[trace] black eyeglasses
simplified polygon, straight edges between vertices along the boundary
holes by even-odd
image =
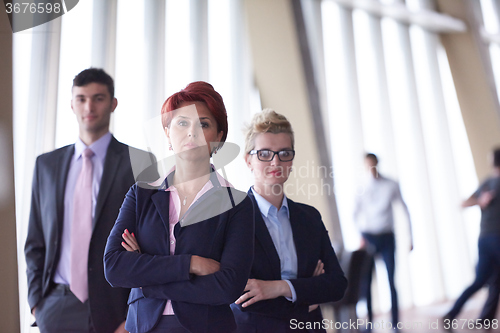
[[[262,161],[267,162],[272,161],[275,155],[278,155],[279,160],[283,162],[286,162],[291,161],[294,159],[295,151],[290,149],[282,150],[278,151],[274,151],[267,149],[263,149],[261,150],[252,150],[248,153],[251,155],[255,155],[256,154],[259,160]]]

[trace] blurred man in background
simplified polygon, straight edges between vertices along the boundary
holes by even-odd
[[[444,320],[451,320],[455,319],[468,299],[476,292],[483,287],[486,283],[490,282],[490,294],[481,314],[480,319],[484,320],[489,319],[490,321],[495,318],[499,298],[500,288],[500,276],[498,276],[500,267],[500,157],[500,149],[495,149],[492,154],[492,173],[469,198],[462,203],[462,207],[469,207],[477,205],[481,208],[481,216],[480,233],[478,243],[478,261],[476,269],[476,276],[473,282],[462,294],[457,300],[451,310],[444,316]]]
[[[365,155],[365,164],[368,171],[368,176],[364,184],[364,191],[356,199],[354,217],[355,221],[362,236],[362,247],[365,247],[368,254],[368,260],[361,279],[361,298],[365,297],[367,303],[368,321],[373,323],[373,317],[371,291],[372,276],[375,264],[374,258],[380,254],[385,263],[387,270],[391,294],[392,313],[392,326],[396,329],[399,319],[398,301],[394,278],[395,274],[395,247],[394,220],[392,207],[393,203],[399,202],[402,206],[410,224],[410,234],[411,232],[411,226],[410,217],[407,206],[403,200],[398,183],[381,175],[378,171],[378,159],[375,154],[369,153]]]

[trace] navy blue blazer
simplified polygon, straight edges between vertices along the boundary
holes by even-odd
[[[109,237],[105,252],[104,261],[106,278],[112,286],[132,288],[128,302],[129,310],[125,329],[131,332],[148,332],[156,326],[161,317],[168,299],[172,300],[172,306],[179,323],[191,332],[230,332],[237,328],[229,305],[242,294],[248,278],[253,258],[254,237],[253,206],[244,192],[220,186],[216,177],[210,177],[215,187],[202,196],[197,206],[193,205],[189,214],[184,215],[190,217],[203,216],[208,209],[218,208],[222,213],[197,223],[191,224],[183,218],[174,227],[176,242],[175,255],[171,255],[169,249],[169,206],[170,192],[164,190],[168,187],[168,179],[157,189],[149,189],[134,185],[127,194],[119,215]],[[197,276],[189,273],[191,255],[196,255],[220,261],[220,271],[206,276]],[[121,246],[124,229],[134,232],[142,253],[128,252]]]
[[[288,204],[292,231],[297,255],[298,267],[297,278],[290,280],[296,292],[297,300],[293,303],[282,297],[257,302],[245,308],[233,303],[232,307],[238,326],[238,332],[283,332],[290,331],[290,320],[294,319],[304,322],[319,322],[323,319],[319,308],[309,313],[308,309],[309,305],[331,302],[340,300],[343,296],[347,286],[347,281],[340,266],[320,214],[314,207],[288,200]],[[248,193],[255,210],[255,248],[254,261],[249,278],[264,280],[281,280],[281,267],[279,257],[251,189]],[[311,277],[319,260],[323,261],[325,273],[315,277]]]

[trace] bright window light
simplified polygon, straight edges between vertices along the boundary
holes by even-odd
[[[92,36],[92,22],[93,0],[82,1],[70,11],[66,14],[62,16],[61,37],[61,47],[59,73],[56,138],[55,147],[60,147],[69,144],[74,143],[78,136],[78,125],[71,108],[71,90],[73,78],[80,72],[91,66]]]
[[[192,70],[193,66],[193,61],[190,30],[190,1],[186,0],[167,0],[166,5],[166,50],[165,54],[166,58],[166,73],[165,78],[166,92],[166,96],[169,96],[185,87],[193,78]]]
[[[499,25],[499,19],[497,15],[497,11],[493,2],[494,0],[480,0],[480,3],[483,17],[484,27],[486,31],[490,33],[495,34],[500,32]]]
[[[145,141],[142,124],[147,113],[144,109],[145,104],[144,101],[145,59],[143,51],[145,47],[144,38],[144,4],[138,5],[138,2],[124,1],[118,1],[117,18],[116,55],[115,96],[118,100],[118,105],[113,115],[112,126],[111,130],[118,140],[135,147],[145,149]]]
[[[232,74],[233,74],[231,36],[232,29],[231,22],[230,0],[209,0],[208,4],[209,30],[209,81],[219,93],[223,96],[225,105],[227,110],[234,110],[234,103],[233,99],[234,93],[233,89],[234,85]]]

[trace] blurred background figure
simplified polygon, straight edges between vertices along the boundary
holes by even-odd
[[[491,323],[496,317],[496,313],[498,308],[500,297],[500,272],[497,266],[496,274],[489,280],[489,292],[488,297],[479,316],[479,317],[484,324],[488,319]]]
[[[496,309],[498,305],[499,287],[500,278],[498,277],[500,265],[500,198],[497,197],[500,192],[500,149],[498,148],[493,151],[491,156],[492,170],[491,174],[469,198],[462,203],[462,207],[469,207],[477,205],[481,208],[481,214],[480,233],[478,243],[478,262],[476,268],[476,276],[473,282],[462,294],[457,300],[451,310],[444,316],[443,320],[452,320],[457,317],[466,301],[487,283],[491,283],[489,293],[490,293],[479,319],[483,320],[487,319],[491,320],[495,318]]]
[[[381,256],[385,263],[387,270],[391,294],[391,305],[392,323],[395,328],[399,320],[399,314],[397,293],[394,280],[395,272],[395,249],[394,220],[392,208],[393,203],[398,202],[402,205],[407,216],[408,223],[411,224],[408,209],[402,197],[398,183],[379,174],[377,166],[379,161],[375,154],[369,153],[365,155],[365,163],[368,173],[367,177],[364,184],[363,192],[356,197],[354,217],[357,224],[358,228],[362,235],[362,247],[366,248],[368,254],[362,278],[361,287],[361,296],[366,298],[368,317],[368,322],[373,322],[373,318],[371,289],[372,275],[375,264],[374,260],[376,256]]]

